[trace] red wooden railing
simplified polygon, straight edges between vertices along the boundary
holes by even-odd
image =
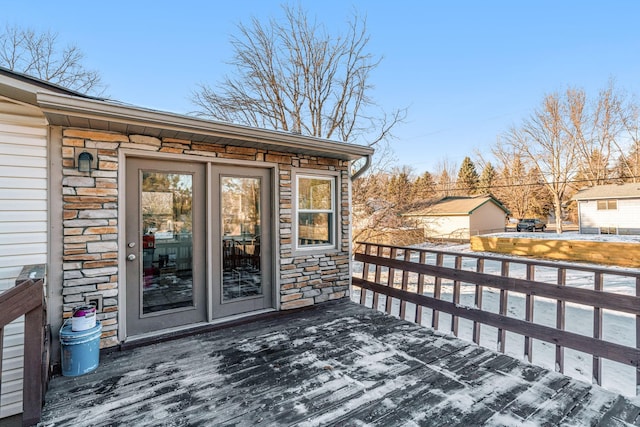
[[[0,356],[3,350],[3,332],[6,325],[23,315],[25,316],[24,337],[23,413],[22,418],[23,425],[35,425],[40,419],[47,378],[48,366],[47,358],[48,354],[45,330],[45,312],[46,308],[44,295],[45,277],[45,267],[41,265],[30,265],[23,268],[22,272],[16,281],[16,286],[0,294]],[[0,377],[0,393],[2,388],[2,383]],[[2,372],[1,359],[0,357],[0,372]]]
[[[467,319],[473,322],[471,337],[479,345],[481,324],[497,328],[497,351],[505,352],[506,331],[524,336],[523,356],[532,361],[532,341],[536,339],[555,345],[555,367],[560,373],[565,371],[564,349],[569,348],[592,355],[592,377],[594,383],[602,385],[602,358],[636,367],[636,394],[640,394],[640,273],[636,270],[610,269],[580,265],[510,257],[490,256],[465,252],[452,252],[368,243],[360,243],[354,260],[362,264],[362,276],[353,276],[354,294],[362,304],[381,310],[380,298],[384,298],[384,310],[391,315],[393,310],[399,317],[442,330],[439,312],[451,315],[450,331],[458,337],[459,319]],[[603,310],[635,316],[635,336],[630,338],[630,345],[603,340]],[[592,337],[565,330],[566,314],[566,302],[589,307],[593,310]],[[534,302],[538,297],[556,301],[555,327],[534,322]],[[611,281],[615,276],[635,286],[634,295],[603,291],[605,278]],[[520,318],[507,313],[509,293],[524,295],[524,317]],[[483,309],[483,290],[487,287],[499,292],[499,305],[494,312]],[[590,289],[566,285],[567,272],[572,270],[583,276],[582,282],[591,282]],[[475,286],[473,304],[460,305],[461,284]],[[535,275],[538,268],[553,269],[554,283],[535,281]],[[525,267],[523,277],[513,277],[509,272],[514,263]],[[497,273],[489,274],[484,270],[487,261],[498,263]],[[424,308],[431,309],[431,319],[423,319]],[[447,284],[447,300],[443,299],[444,280]],[[407,303],[416,304],[412,312],[407,311]],[[461,267],[464,259],[466,267]],[[426,292],[427,281],[430,288]]]

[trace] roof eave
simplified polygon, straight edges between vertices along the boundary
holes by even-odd
[[[431,212],[427,213],[411,213],[401,215],[403,216],[414,216],[418,217],[425,216],[467,216],[471,213],[463,212]]]
[[[636,195],[606,195],[600,196],[582,197],[578,197],[574,196],[571,200],[580,201],[600,200],[621,199],[640,199],[640,194]]]
[[[505,214],[509,215],[510,211],[503,205],[495,199],[491,197],[486,200],[472,209],[469,213],[470,214],[474,213],[473,212],[481,207],[487,203],[492,203],[499,208],[505,212]]]
[[[72,96],[47,92],[38,92],[36,97],[37,103],[48,118],[54,120],[55,115],[61,115],[110,121],[176,131],[187,131],[198,134],[250,142],[257,144],[269,144],[296,150],[308,150],[327,157],[345,160],[355,160],[372,155],[374,151],[371,147],[334,141],[318,138],[221,122],[215,122],[199,118],[164,112],[94,99],[79,98]]]
[[[64,94],[80,98],[95,99],[100,99],[77,92],[49,82],[41,80],[32,76],[11,70],[0,66],[0,93],[12,99],[28,104],[37,105],[37,95],[39,92],[56,93]]]

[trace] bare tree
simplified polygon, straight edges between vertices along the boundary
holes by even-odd
[[[389,145],[385,143],[379,146],[377,151],[379,155],[375,156],[374,162],[368,172],[353,182],[353,208],[352,212],[353,218],[352,240],[356,242],[361,241],[386,241],[388,230],[401,227],[403,223],[403,219],[399,214],[398,206],[388,197],[387,189],[396,172],[387,172],[391,168],[392,156]],[[410,173],[410,169],[405,169],[405,173]]]
[[[579,156],[579,177],[582,184],[590,186],[609,183],[613,176],[613,160],[618,156],[625,153],[618,141],[624,128],[624,124],[627,119],[628,111],[623,102],[623,96],[615,87],[614,82],[610,81],[607,87],[599,92],[597,99],[590,105],[585,106],[590,110],[584,114],[573,116],[573,127],[576,131],[576,146]]]
[[[91,93],[98,94],[104,90],[100,75],[97,71],[89,70],[82,65],[84,55],[76,45],[70,45],[63,48],[59,47],[57,40],[59,34],[50,32],[38,33],[31,29],[25,29],[17,27],[6,26],[4,33],[0,33],[0,65],[11,70],[35,77],[81,93],[87,94]]]
[[[239,25],[239,35],[231,40],[235,53],[231,65],[235,67],[235,77],[227,77],[215,88],[203,83],[193,95],[193,101],[199,108],[198,114],[215,119],[345,141],[373,145],[388,138],[393,127],[404,119],[406,110],[397,110],[388,115],[378,108],[370,96],[370,73],[380,65],[380,60],[367,51],[369,40],[366,29],[366,21],[355,15],[349,24],[348,32],[344,35],[332,36],[326,33],[323,26],[309,20],[304,10],[284,5],[285,21],[270,20],[267,25],[254,18],[249,26]]]
[[[620,152],[622,152],[619,157],[616,165],[618,178],[626,182],[640,182],[640,107],[634,102],[629,102],[623,110],[623,113],[621,118],[624,138],[628,140],[630,144],[628,152],[618,146]]]
[[[567,191],[569,187],[569,183],[577,171],[578,142],[584,138],[582,125],[585,119],[585,94],[582,90],[568,89],[563,95],[553,94],[546,96],[541,107],[534,111],[531,116],[518,127],[512,127],[505,136],[505,142],[515,150],[523,155],[523,159],[532,165],[542,179],[553,200],[557,233],[562,233],[563,203],[567,202]]]
[[[498,164],[498,174],[493,191],[495,196],[508,207],[513,217],[520,219],[533,214],[533,201],[536,196],[536,189],[530,180],[532,175],[527,172],[526,168],[522,161],[522,154],[514,150],[513,147],[505,146],[499,139],[496,144],[491,150]]]

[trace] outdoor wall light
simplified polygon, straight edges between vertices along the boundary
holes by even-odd
[[[84,151],[78,155],[78,159],[77,168],[79,172],[87,173],[88,172],[90,173],[92,169],[93,155],[86,151]]]

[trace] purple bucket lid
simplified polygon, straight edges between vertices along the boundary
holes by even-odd
[[[73,310],[73,317],[84,317],[95,313],[96,309],[94,305],[84,305],[76,307]]]

